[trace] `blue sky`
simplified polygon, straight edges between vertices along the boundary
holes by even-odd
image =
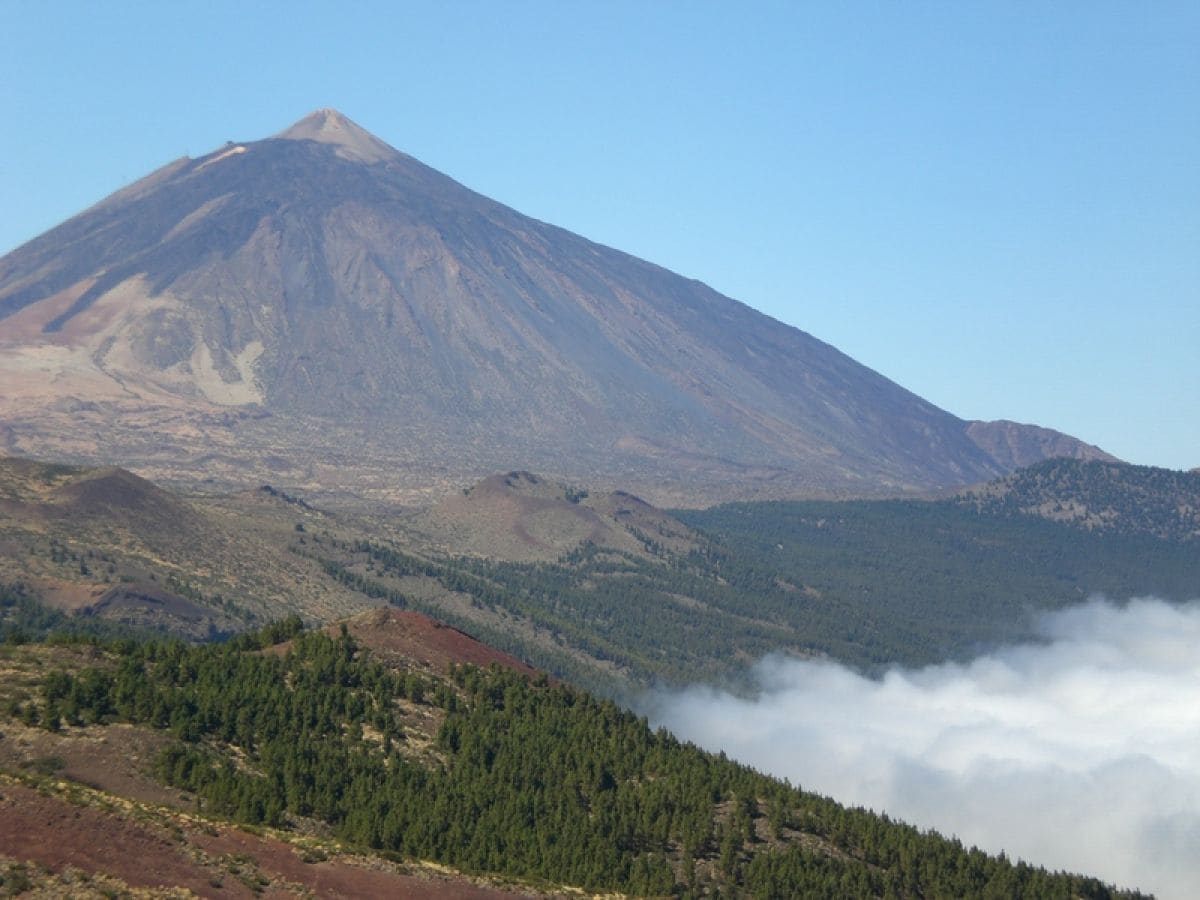
[[[319,106],[334,106],[383,139],[479,191],[524,212],[672,268],[817,336],[963,418],[1007,418],[1059,428],[1133,462],[1185,469],[1200,462],[1200,3],[632,3],[618,2],[374,3],[63,3],[8,0],[0,5],[0,252],[5,252],[170,159],[272,134]]]

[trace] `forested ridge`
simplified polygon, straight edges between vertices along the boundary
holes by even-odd
[[[53,730],[84,723],[134,722],[169,731],[176,738],[156,760],[161,778],[194,794],[204,813],[283,828],[306,818],[327,823],[341,839],[366,849],[439,861],[463,869],[641,895],[785,897],[1138,897],[1085,877],[1057,874],[963,847],[957,842],[823,799],[681,742],[613,704],[571,687],[495,669],[456,668],[445,680],[387,668],[359,649],[350,635],[306,632],[293,619],[222,645],[193,646],[167,641],[104,643],[99,665],[47,674],[39,697],[9,704],[8,714]],[[406,710],[425,709],[438,724],[429,736],[411,731]]]
[[[1154,467],[1068,459],[1051,459],[1020,470],[1003,479],[959,494],[954,501],[996,517],[1033,516],[1066,523],[1083,530],[1113,534],[1150,536],[1169,541],[1186,542],[1200,540],[1200,473],[1178,471]]]

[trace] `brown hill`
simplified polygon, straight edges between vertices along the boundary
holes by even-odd
[[[323,621],[367,608],[370,601],[326,577],[318,563],[291,552],[290,547],[306,537],[297,527],[339,528],[328,516],[260,491],[238,498],[186,497],[167,491],[125,470],[54,465],[18,458],[0,458],[0,585],[23,583],[45,602],[61,610],[157,628],[196,638],[240,628],[257,619],[274,619],[293,611]]]
[[[685,552],[695,546],[696,538],[690,529],[660,510],[626,492],[590,492],[526,472],[517,472],[491,476],[473,486],[451,495],[413,519],[415,528],[439,551],[461,555],[474,555],[509,560],[554,560],[585,542],[642,555],[651,541],[673,552]]]
[[[272,139],[227,145],[199,159],[178,159],[0,259],[0,448],[58,458],[117,462],[159,479],[188,481],[198,472],[229,484],[264,481],[409,500],[516,464],[593,485],[629,486],[658,503],[790,494],[898,492],[977,482],[1009,471],[1013,460],[973,441],[966,424],[814,338],[693,281],[500,206],[399,152],[332,110],[318,111]]]
[[[451,662],[498,663],[532,672],[515,658],[475,642],[466,632],[551,666],[617,679],[617,667],[542,623],[537,615],[477,601],[456,563],[446,561],[440,543],[393,516],[372,518],[326,512],[270,485],[228,495],[182,494],[161,488],[123,470],[86,468],[0,457],[0,644],[8,629],[43,631],[70,625],[117,624],[202,640],[296,613],[309,622],[324,623],[379,609],[349,623],[365,645],[401,650],[439,671]],[[638,526],[665,546],[686,550],[693,536],[676,521],[627,494],[587,495],[535,477],[521,474],[494,478],[474,491],[464,519],[452,520],[475,542],[466,550],[450,547],[456,554],[511,553],[503,559],[544,559],[560,555],[511,537],[511,530],[522,518],[489,520],[487,511],[511,492],[518,501],[544,505],[541,515],[589,517],[582,535],[637,554],[647,550],[635,535]],[[65,623],[18,604],[32,599],[77,619]],[[514,489],[490,490],[507,478],[547,498],[523,498]],[[371,555],[372,546],[397,551],[406,562],[395,564]],[[438,624],[414,611],[401,613],[386,608],[391,602],[452,623]],[[470,531],[473,514],[493,528]]]
[[[349,619],[344,623],[356,643],[386,664],[403,668],[419,668],[432,670],[444,676],[453,665],[472,665],[484,668],[497,665],[531,677],[538,675],[538,671],[513,655],[495,649],[445,623],[414,611],[381,608]],[[331,634],[337,634],[341,624],[328,627]]]

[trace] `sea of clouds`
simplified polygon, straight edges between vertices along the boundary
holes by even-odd
[[[1077,871],[1174,899],[1200,896],[1200,602],[1181,606],[1146,598],[1118,606],[1098,600],[1044,617],[1037,626],[1041,642],[1000,649],[967,663],[892,670],[879,679],[866,678],[836,663],[767,657],[753,671],[760,693],[751,701],[705,687],[649,694],[642,705],[655,725],[664,725],[681,737],[849,805],[861,805],[981,847],[1053,869]]]

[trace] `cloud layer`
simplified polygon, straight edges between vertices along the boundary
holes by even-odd
[[[893,670],[880,680],[867,679],[837,664],[767,658],[754,671],[762,692],[753,702],[703,687],[647,697],[646,712],[680,736],[848,804],[867,806],[981,847],[1052,868],[1078,871],[1169,897],[1191,897],[1200,881],[1200,604],[1172,606],[1156,600],[1136,600],[1121,608],[1097,601],[1046,617],[1039,625],[1045,642],[1002,649],[965,665],[947,664],[916,670]]]

